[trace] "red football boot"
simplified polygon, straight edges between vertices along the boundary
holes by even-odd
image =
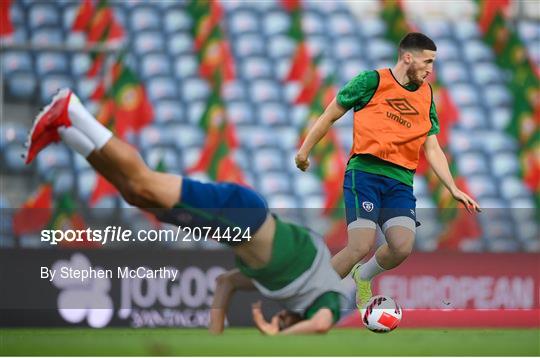
[[[23,156],[27,165],[34,159],[37,154],[51,143],[57,142],[61,140],[60,136],[58,132],[58,128],[63,126],[68,127],[72,125],[68,115],[68,107],[72,91],[69,89],[62,89],[54,96],[50,104],[45,107],[37,116],[29,133],[26,152]]]

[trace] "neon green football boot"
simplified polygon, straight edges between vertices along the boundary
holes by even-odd
[[[360,311],[367,303],[372,296],[371,284],[371,280],[362,280],[360,277],[359,269],[361,265],[360,262],[353,267],[352,272],[352,277],[357,285],[356,302],[357,307]]]

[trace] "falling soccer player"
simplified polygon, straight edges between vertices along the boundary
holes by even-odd
[[[133,147],[117,138],[91,115],[71,90],[65,89],[59,92],[37,117],[31,130],[27,144],[26,163],[30,163],[40,151],[52,143],[62,141],[71,149],[85,157],[94,169],[116,187],[128,203],[155,214],[160,220],[177,225],[192,227],[210,227],[218,229],[237,229],[243,234],[238,236],[242,240],[217,240],[230,246],[235,253],[237,270],[226,273],[219,278],[209,328],[212,333],[222,333],[229,298],[235,290],[255,287],[264,296],[279,302],[291,313],[283,313],[267,323],[264,319],[259,306],[255,305],[252,312],[254,320],[260,331],[268,335],[322,333],[327,332],[339,319],[343,294],[340,287],[340,278],[331,266],[329,252],[324,243],[313,238],[307,229],[294,224],[285,222],[270,213],[264,199],[253,190],[233,183],[204,183],[181,176],[150,170]]]

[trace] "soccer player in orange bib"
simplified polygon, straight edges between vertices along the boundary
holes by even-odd
[[[310,130],[295,159],[297,167],[304,172],[309,166],[309,154],[314,146],[325,136],[331,125],[350,109],[354,109],[353,144],[344,179],[344,197],[348,230],[348,244],[332,258],[332,265],[342,278],[351,272],[357,286],[357,304],[359,308],[371,298],[371,280],[377,275],[398,266],[409,256],[413,248],[416,230],[416,199],[413,194],[413,177],[419,161],[419,151],[423,148],[426,159],[436,174],[455,199],[463,203],[469,212],[480,211],[479,205],[457,187],[451,175],[446,157],[437,140],[439,126],[431,86],[425,81],[432,71],[436,53],[436,46],[430,38],[420,33],[409,33],[399,42],[398,61],[394,68],[362,72],[344,86]],[[374,256],[363,264],[359,264],[375,245],[377,224],[381,227],[387,242],[378,248]]]

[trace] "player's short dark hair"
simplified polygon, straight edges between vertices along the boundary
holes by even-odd
[[[400,41],[398,49],[400,58],[405,51],[418,51],[427,50],[436,51],[437,49],[434,41],[427,36],[421,33],[415,32],[411,32],[404,36]]]

